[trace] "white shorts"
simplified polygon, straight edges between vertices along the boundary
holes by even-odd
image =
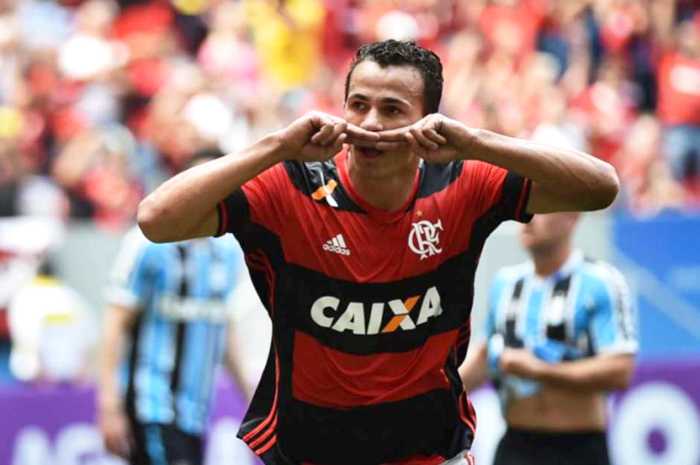
[[[449,460],[440,465],[476,465],[476,463],[473,455],[467,451],[461,453]]]

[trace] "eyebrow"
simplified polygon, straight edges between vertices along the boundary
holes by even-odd
[[[397,104],[409,107],[411,104],[406,100],[394,97],[384,97],[380,99],[381,103],[392,104]],[[353,93],[348,96],[348,100],[354,98],[362,100],[369,100],[368,96],[358,93]]]

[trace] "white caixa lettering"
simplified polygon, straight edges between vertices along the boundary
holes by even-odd
[[[423,294],[410,297],[404,300],[396,299],[386,302],[374,302],[368,308],[361,302],[352,302],[344,303],[338,298],[331,296],[324,296],[317,299],[312,305],[310,311],[312,321],[320,327],[327,328],[340,332],[350,331],[354,334],[367,336],[393,332],[399,329],[406,331],[414,330],[419,325],[425,324],[428,320],[442,314],[441,300],[437,289],[434,285]],[[420,305],[417,317],[410,315],[420,301]],[[365,311],[369,309],[369,315]],[[338,312],[342,312],[337,318]]]
[[[221,299],[207,299],[183,297],[172,295],[163,295],[158,301],[156,305],[162,315],[170,319],[181,321],[206,320],[214,322],[225,322],[228,318],[229,312],[229,308],[226,301]]]

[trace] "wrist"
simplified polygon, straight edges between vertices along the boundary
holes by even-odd
[[[483,129],[473,128],[463,125],[463,133],[464,143],[461,151],[463,160],[482,160],[482,154],[480,148],[479,140],[483,135]]]
[[[289,156],[290,151],[286,145],[287,134],[284,129],[273,132],[261,140],[269,145],[269,156],[270,166],[287,160]]]
[[[97,401],[97,409],[102,413],[108,413],[119,412],[123,410],[121,399],[119,397],[110,395],[111,396],[100,396]]]

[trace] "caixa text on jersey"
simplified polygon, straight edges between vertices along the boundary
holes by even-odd
[[[387,302],[379,302],[367,303],[350,301],[344,302],[334,296],[324,296],[317,299],[312,305],[310,310],[312,320],[319,326],[341,332],[349,330],[358,335],[373,335],[393,332],[399,329],[406,331],[414,330],[417,326],[423,324],[432,318],[442,314],[441,300],[437,289],[434,285],[423,294],[410,297],[404,300],[400,299],[394,299]],[[413,308],[418,308],[417,317],[411,315]]]

